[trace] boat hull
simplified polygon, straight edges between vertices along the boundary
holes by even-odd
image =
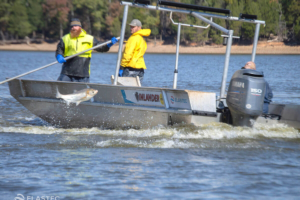
[[[266,115],[266,116],[263,115],[259,117],[256,121],[258,123],[266,124],[270,125],[277,124],[285,124],[291,127],[298,129],[300,129],[300,105],[292,104],[283,104],[271,103],[269,106],[269,111],[270,115]]]
[[[76,83],[66,82],[48,81],[26,80],[17,79],[9,82],[10,92],[12,96],[31,112],[45,121],[54,126],[66,128],[81,128],[88,127],[115,128],[149,128],[161,125],[166,126],[178,124],[193,124],[197,126],[209,123],[222,121],[222,117],[220,113],[216,113],[216,93],[185,90],[178,90],[163,88],[153,88],[113,85]],[[300,130],[300,105],[270,103],[269,107],[269,111],[273,115],[257,117],[256,123],[266,124],[270,125],[277,124],[285,124]],[[56,92],[58,88],[61,94],[69,94],[88,87],[97,89],[98,93],[91,101],[83,102],[78,105],[72,104],[68,106],[64,100],[56,98]]]
[[[176,90],[160,88],[149,88],[95,84],[74,83],[50,81],[22,80],[13,80],[9,84],[11,95],[25,107],[35,115],[52,125],[65,128],[99,127],[106,128],[149,128],[161,125],[165,126],[177,124],[193,124],[197,125],[205,123],[216,122],[220,120],[215,110],[216,105],[215,93],[211,93],[183,90]],[[98,94],[94,97],[92,101],[82,102],[77,106],[74,104],[67,105],[64,100],[56,98],[56,87],[63,94],[69,94],[88,87],[93,88],[98,90]],[[192,107],[197,108],[198,113],[194,114]],[[201,105],[193,100],[202,100]]]

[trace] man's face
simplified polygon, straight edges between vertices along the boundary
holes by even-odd
[[[131,34],[132,34],[140,30],[142,28],[138,26],[130,26]]]
[[[75,35],[79,35],[81,31],[81,27],[79,26],[72,26],[70,31],[72,35],[77,36]]]

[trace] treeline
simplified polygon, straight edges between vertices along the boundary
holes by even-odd
[[[80,19],[85,30],[90,34],[100,39],[108,39],[113,36],[120,36],[121,25],[123,14],[123,7],[118,0],[0,0],[0,37],[2,41],[26,38],[41,38],[47,40],[57,41],[64,34],[69,33],[69,22],[71,18],[75,17]],[[239,16],[240,13],[257,15],[259,20],[266,20],[266,26],[261,26],[260,33],[260,39],[270,39],[292,43],[300,42],[300,0],[172,0],[178,2],[218,8],[231,9],[231,16]],[[170,13],[130,7],[127,20],[128,24],[134,18],[140,19],[144,28],[150,28],[152,31],[151,38],[159,38],[167,43],[175,43],[177,35],[177,27],[171,23],[170,17]],[[221,32],[213,28],[204,29],[185,27],[183,26],[181,32],[181,43],[190,44],[202,45],[206,43],[214,43],[218,44],[222,43]],[[235,42],[246,43],[251,43],[255,31],[255,24],[237,22],[218,19],[214,19],[215,22],[229,29],[234,30],[234,35],[241,38]],[[182,14],[173,14],[174,21],[189,24],[193,24],[205,26],[208,25],[190,15]],[[126,36],[131,35],[128,25],[126,28]],[[157,0],[150,0],[155,6]]]

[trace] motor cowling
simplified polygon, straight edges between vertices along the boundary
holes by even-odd
[[[252,120],[256,120],[258,116],[262,114],[263,110],[263,105],[265,92],[266,88],[266,84],[263,73],[255,70],[249,69],[242,69],[235,72],[231,79],[227,94],[226,101],[231,114],[232,118],[233,125],[238,126],[247,126],[251,127],[253,124]]]

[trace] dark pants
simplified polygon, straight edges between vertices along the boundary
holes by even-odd
[[[83,77],[71,76],[63,74],[60,74],[59,78],[58,76],[58,81],[74,82],[84,82],[89,83],[89,77]]]
[[[134,77],[139,76],[140,82],[142,82],[144,74],[144,69],[138,69],[129,67],[125,67],[124,66],[123,71],[122,77]]]
[[[269,107],[269,103],[264,102],[263,109],[263,114],[268,114]]]

